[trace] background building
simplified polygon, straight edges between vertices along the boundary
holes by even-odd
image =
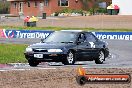
[[[30,16],[32,15],[37,16],[41,16],[43,12],[44,13],[47,13],[47,15],[51,15],[52,13],[57,12],[61,10],[66,8],[71,9],[79,10],[82,9],[87,10],[87,6],[88,8],[93,7],[94,3],[98,2],[96,1],[101,1],[99,0],[92,0],[90,3],[89,0],[8,0],[6,1],[10,1],[10,14],[16,14],[14,15],[24,14],[25,16],[29,15]],[[105,3],[100,4],[100,6],[104,6],[104,7],[106,6],[112,1],[110,0],[101,0],[107,3],[106,4],[105,6],[105,4]]]

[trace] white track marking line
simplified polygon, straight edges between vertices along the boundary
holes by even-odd
[[[55,68],[36,68],[39,69],[43,70],[50,69],[57,69]]]
[[[0,70],[0,72],[9,71],[7,70]]]
[[[37,69],[42,70],[46,70],[50,69],[48,70],[55,69],[57,68],[34,68],[36,69],[32,68],[30,69],[10,69],[0,70],[0,72],[9,71],[20,71],[33,70]]]
[[[21,71],[30,70],[32,69],[12,69],[10,70],[17,71]]]

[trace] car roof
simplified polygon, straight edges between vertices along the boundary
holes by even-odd
[[[63,32],[83,32],[83,30],[60,30]]]
[[[81,30],[62,30],[58,32],[66,32],[77,33],[77,34],[80,33],[90,33],[92,32]]]
[[[77,34],[84,33],[92,33],[87,31],[81,30],[61,30],[59,31],[54,31],[57,32],[62,32],[73,33]]]

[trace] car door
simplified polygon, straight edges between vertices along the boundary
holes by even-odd
[[[97,57],[98,53],[98,52],[100,49],[100,43],[98,39],[90,32],[86,32],[88,33],[85,33],[86,37],[86,40],[89,46],[87,46],[87,52],[86,50],[88,57],[92,58],[90,57]]]
[[[78,35],[77,42],[77,59],[80,61],[82,61],[86,59],[87,57],[87,49],[91,48],[90,47],[89,43],[87,43],[86,39],[86,35],[83,33],[82,33]]]

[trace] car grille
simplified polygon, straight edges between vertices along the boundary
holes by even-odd
[[[34,52],[49,52],[45,49],[33,49]]]

